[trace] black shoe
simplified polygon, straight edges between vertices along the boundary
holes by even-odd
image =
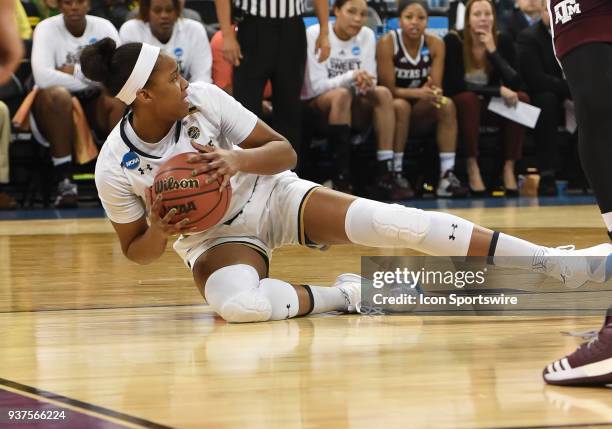
[[[519,190],[517,189],[507,189],[506,187],[505,192],[505,196],[508,198],[515,198],[519,197]]]
[[[467,186],[469,187],[470,196],[476,198],[483,198],[488,196],[490,194],[489,193],[486,189],[478,191],[472,189],[471,186]]]
[[[444,174],[440,179],[438,185],[436,192],[436,196],[442,198],[466,198],[469,194],[469,188],[463,185],[457,177],[452,170],[447,170]]]
[[[0,210],[13,210],[17,209],[18,205],[16,201],[13,197],[8,194],[4,192],[0,192]]]
[[[414,197],[415,193],[410,183],[406,177],[402,173],[398,172],[394,172],[393,177],[396,187],[401,189],[407,196],[402,199],[409,199]]]
[[[556,184],[555,177],[551,175],[542,175],[538,187],[538,196],[549,197],[554,197],[558,196],[558,190]]]
[[[415,194],[407,179],[405,183],[401,183],[395,178],[393,173],[388,172],[376,178],[376,183],[374,191],[375,197],[377,200],[398,201],[414,198]]]
[[[57,195],[56,199],[54,203],[55,208],[78,208],[78,194],[77,185],[66,178],[59,182],[57,190]]]

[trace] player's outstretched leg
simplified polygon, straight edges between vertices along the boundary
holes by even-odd
[[[372,247],[391,247],[410,248],[430,255],[459,256],[488,256],[491,263],[502,266],[528,269],[554,277],[569,287],[577,287],[588,281],[603,282],[610,276],[612,253],[612,244],[608,243],[576,251],[573,246],[557,248],[545,247],[502,233],[489,230],[464,219],[447,213],[426,211],[394,204],[389,204],[348,196],[326,189],[318,189],[310,197],[305,208],[304,220],[306,234],[311,241],[322,244],[352,243]]]

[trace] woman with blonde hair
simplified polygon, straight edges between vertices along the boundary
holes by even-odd
[[[502,97],[507,106],[515,106],[519,100],[525,102],[529,101],[527,94],[520,91],[522,84],[516,65],[516,55],[512,41],[507,35],[497,32],[494,4],[489,0],[470,0],[466,5],[465,28],[462,33],[450,32],[444,39],[446,47],[446,62],[444,76],[444,87],[448,95],[452,97],[457,109],[459,132],[464,143],[467,157],[467,169],[470,189],[473,195],[484,195],[486,190],[480,172],[478,161],[479,132],[481,121],[499,124],[504,150],[503,181],[507,196],[518,196],[518,188],[514,171],[515,161],[521,158],[525,131],[523,126],[507,119],[492,115],[485,110],[491,97]]]

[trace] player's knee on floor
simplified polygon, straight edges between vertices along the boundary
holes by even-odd
[[[265,321],[270,319],[272,312],[272,307],[268,298],[259,291],[259,276],[255,268],[249,265],[239,264],[221,268],[212,273],[208,278],[205,285],[205,297],[210,306],[225,320],[229,322],[240,323]]]

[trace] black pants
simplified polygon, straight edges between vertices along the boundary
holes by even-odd
[[[542,172],[554,172],[559,163],[559,157],[557,131],[563,120],[563,99],[559,96],[552,92],[529,93],[532,104],[540,108],[541,112],[536,125],[534,132],[536,140],[536,153],[538,164],[538,169]]]
[[[273,128],[286,137],[300,156],[300,135],[301,115],[300,94],[303,82],[306,59],[306,37],[304,24],[301,17],[276,19],[247,16],[239,23],[237,37],[243,57],[240,66],[234,68],[233,87],[234,97],[260,118],[262,113],[261,105],[265,83],[269,79],[272,84]]]
[[[574,102],[579,135],[579,152],[584,172],[592,187],[602,213],[612,212],[612,43],[588,43],[572,50],[562,61],[563,67]]]

